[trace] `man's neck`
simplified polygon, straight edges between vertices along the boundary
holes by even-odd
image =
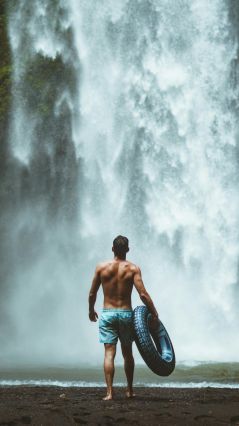
[[[122,261],[126,260],[126,255],[124,256],[116,256],[115,254],[114,259],[114,260],[118,261]]]

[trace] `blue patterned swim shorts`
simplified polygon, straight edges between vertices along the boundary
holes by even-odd
[[[123,345],[128,345],[132,343],[134,339],[133,318],[133,311],[125,309],[110,309],[104,308],[100,318],[99,325],[100,343],[117,344],[118,337]]]

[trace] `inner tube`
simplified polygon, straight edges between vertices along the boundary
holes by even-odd
[[[160,320],[157,328],[153,329],[150,325],[150,320],[151,314],[146,306],[139,306],[134,309],[133,317],[135,337],[135,341],[138,349],[147,366],[156,374],[160,376],[169,376],[173,371],[175,367],[175,355],[172,343],[168,334],[162,322]]]

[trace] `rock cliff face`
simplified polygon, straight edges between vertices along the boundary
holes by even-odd
[[[46,7],[39,2],[29,2],[21,1],[11,3],[11,7],[7,7],[9,41],[11,46],[12,66],[11,96],[12,96],[8,143],[11,152],[9,157],[17,164],[16,178],[21,200],[25,200],[28,204],[45,203],[46,207],[45,212],[50,220],[60,216],[60,220],[67,221],[71,220],[76,214],[76,192],[77,168],[75,151],[73,146],[71,125],[72,119],[71,103],[68,102],[68,97],[73,103],[77,93],[77,76],[76,71],[69,57],[74,57],[74,47],[71,28],[59,28],[67,11],[51,1],[46,8],[44,16],[38,16],[34,12]],[[55,51],[51,54],[45,49],[37,46],[38,41],[45,37],[44,42],[46,46],[52,42],[49,38],[55,36],[63,39],[59,41],[68,52],[67,60],[57,46]],[[51,25],[51,20],[54,21],[52,32],[49,36],[43,34],[48,24]],[[36,21],[43,22],[42,28],[38,28]],[[4,106],[4,110],[9,110],[9,106]],[[22,201],[18,206],[22,209]],[[4,29],[6,33],[6,18]],[[6,93],[10,90],[6,87]]]
[[[0,36],[1,44],[0,67],[0,117],[1,123],[6,122],[6,118],[8,114],[10,102],[11,84],[11,60],[10,49],[7,31],[7,20],[5,6],[6,0],[0,0]]]
[[[11,58],[9,42],[7,30],[6,2],[5,0],[0,0],[0,44],[1,48],[0,61],[0,138],[1,142],[0,147],[0,172],[2,178],[4,171],[4,164],[6,159],[7,131],[9,121],[9,117],[11,98],[11,73],[12,69],[11,64]]]

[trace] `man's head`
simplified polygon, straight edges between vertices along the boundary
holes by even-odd
[[[126,254],[129,250],[128,242],[129,244],[129,242],[127,237],[119,235],[113,241],[113,245],[112,250],[117,257],[124,258],[126,257]]]

